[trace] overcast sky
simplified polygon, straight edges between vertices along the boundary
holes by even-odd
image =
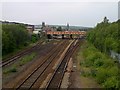
[[[42,20],[43,21],[48,24],[55,24],[66,25],[67,23],[67,22],[71,25],[87,26],[89,27],[94,26],[99,22],[101,22],[105,15],[106,16],[107,16],[111,23],[112,22],[118,20],[118,2],[2,2],[2,20],[15,21],[27,23],[34,24],[41,24]]]

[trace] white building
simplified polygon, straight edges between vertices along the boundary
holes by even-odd
[[[40,25],[36,25],[35,24],[33,33],[36,34],[40,34],[41,30],[42,31],[41,27],[43,26]]]

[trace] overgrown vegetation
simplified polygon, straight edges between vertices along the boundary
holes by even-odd
[[[119,72],[118,72],[119,70],[117,61],[118,60],[114,60],[105,54],[102,53],[91,44],[87,42],[86,45],[83,46],[83,48],[82,55],[84,59],[82,60],[80,60],[81,72],[83,76],[87,77],[91,77],[95,78],[98,83],[103,87],[108,88],[120,88],[119,85],[120,81],[119,80]]]
[[[34,43],[38,41],[39,40],[39,36],[37,35],[30,35],[26,29],[25,25],[21,24],[2,24],[2,56],[4,56],[15,51],[27,46],[31,43]]]
[[[12,65],[12,67],[8,68],[4,70],[3,69],[3,74],[6,74],[13,73],[17,72],[17,68],[16,65]]]
[[[26,30],[25,31],[25,26],[23,25],[17,25],[7,24],[3,24],[2,27],[2,31],[3,29],[2,34],[2,51],[3,55],[7,54],[14,51],[16,48],[20,48],[21,46],[26,44],[27,42],[28,40],[29,42],[29,36]]]
[[[32,60],[36,55],[35,53],[30,54],[32,55],[28,55],[20,59],[19,66],[21,66]]]
[[[119,85],[120,81],[119,80],[119,75],[118,60],[112,59],[109,54],[111,49],[113,51],[120,53],[120,47],[119,49],[120,43],[120,36],[118,32],[120,32],[120,29],[118,28],[118,24],[120,24],[120,20],[116,21],[118,22],[109,23],[107,18],[105,17],[103,21],[103,22],[100,23],[94,28],[87,33],[87,41],[86,45],[83,46],[82,57],[83,55],[84,60],[81,60],[80,64],[82,68],[81,72],[83,76],[89,77],[87,76],[94,77],[99,84],[106,88],[120,88]]]
[[[27,55],[19,59],[21,60],[17,61],[19,62],[14,64],[9,68],[4,69],[6,70],[3,69],[3,74],[8,74],[17,72],[19,67],[23,66],[24,65],[32,60],[33,60],[33,59],[36,55],[36,53],[32,53],[29,55]]]
[[[94,44],[95,47],[99,49],[99,50],[103,52],[107,53],[111,52],[109,51],[112,50],[118,53],[120,53],[120,47],[119,49],[120,43],[120,36],[118,32],[120,32],[120,29],[118,28],[118,24],[120,24],[120,20],[119,20],[116,22],[111,23],[107,22],[105,24],[105,19],[104,21],[98,24],[97,25],[96,27],[89,32],[88,32],[87,36],[87,40],[93,44]]]
[[[32,43],[34,43],[38,41],[39,39],[39,35],[33,34],[31,39]]]

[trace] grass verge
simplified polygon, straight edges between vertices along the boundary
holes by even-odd
[[[35,56],[37,54],[33,53],[30,55],[28,55],[22,58],[21,59],[19,63],[19,66],[21,66],[32,60]]]
[[[6,74],[13,73],[17,72],[17,69],[15,65],[14,65],[8,69],[3,70],[3,74]]]
[[[33,60],[33,59],[36,55],[36,53],[32,53],[29,55],[27,55],[21,58],[20,59],[18,62],[19,63],[15,63],[11,66],[9,67],[11,68],[7,68],[3,69],[3,74],[7,74],[6,75],[8,74],[17,72],[19,67],[23,66],[24,65],[32,60]]]

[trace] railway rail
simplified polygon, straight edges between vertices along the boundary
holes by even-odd
[[[56,48],[51,52],[53,52],[52,57],[50,54],[50,56],[46,58],[46,60],[33,71],[18,87],[17,85],[17,90],[21,90],[25,88],[30,89],[31,89],[36,82],[37,82],[38,78],[41,78],[41,76],[49,66],[53,61],[56,56],[57,58],[57,54],[58,56],[61,50],[60,46],[62,46],[66,44],[64,41],[62,44],[61,44]],[[70,46],[63,59],[58,65],[53,74],[50,80],[46,86],[46,89],[55,88],[60,88],[60,87],[62,80],[63,77],[67,66],[69,60],[72,55],[78,46],[79,45],[76,40],[70,45]]]
[[[40,42],[38,43],[34,46],[23,51],[22,51],[19,53],[11,57],[6,59],[1,62],[0,63],[0,67],[2,67],[6,66],[16,60],[27,54],[31,53],[33,51],[37,48],[39,47],[40,49],[40,47],[43,42]]]
[[[73,54],[76,49],[79,45],[76,40],[75,42],[74,40],[74,43],[72,43],[64,58],[63,59],[59,64],[51,77],[47,85],[46,84],[46,88],[47,90],[50,89],[54,89],[52,88],[60,89],[61,84],[64,74],[66,70],[67,65],[69,61],[69,60]]]
[[[61,48],[65,45],[66,47],[67,42],[65,41],[63,42],[57,46],[57,47],[53,49],[49,55],[50,56],[47,56],[41,64],[27,77],[21,84],[17,86],[17,90],[21,89],[22,90],[23,88],[27,88],[28,89],[32,88],[32,87],[44,72],[49,66],[53,61],[56,56],[57,58],[57,55],[59,55],[61,51]]]
[[[18,81],[18,83],[17,83],[12,87],[15,88],[17,90],[21,90],[25,89],[29,90],[35,88],[35,86],[41,78],[44,78],[42,77],[45,73],[47,76],[47,73],[46,73],[49,69],[50,67],[51,69],[50,65],[52,65],[56,59],[55,58],[59,56],[62,52],[63,53],[64,50],[67,45],[68,47],[68,40],[65,40],[60,43],[58,44],[57,45],[54,49],[50,50],[48,54],[43,58],[42,58],[41,62],[42,61],[35,69],[34,67],[34,70],[28,74],[27,73],[27,77],[26,77],[22,80]],[[49,90],[47,89],[51,89],[55,88],[60,89],[63,77],[64,77],[64,74],[66,70],[68,63],[73,54],[79,45],[79,42],[81,41],[77,40],[72,40],[74,41],[70,44],[69,44],[70,46],[69,47],[62,58],[58,64],[57,62],[57,67],[54,68],[52,74],[49,79],[46,85],[45,86],[46,89]],[[40,87],[40,82],[39,84],[39,89]]]

